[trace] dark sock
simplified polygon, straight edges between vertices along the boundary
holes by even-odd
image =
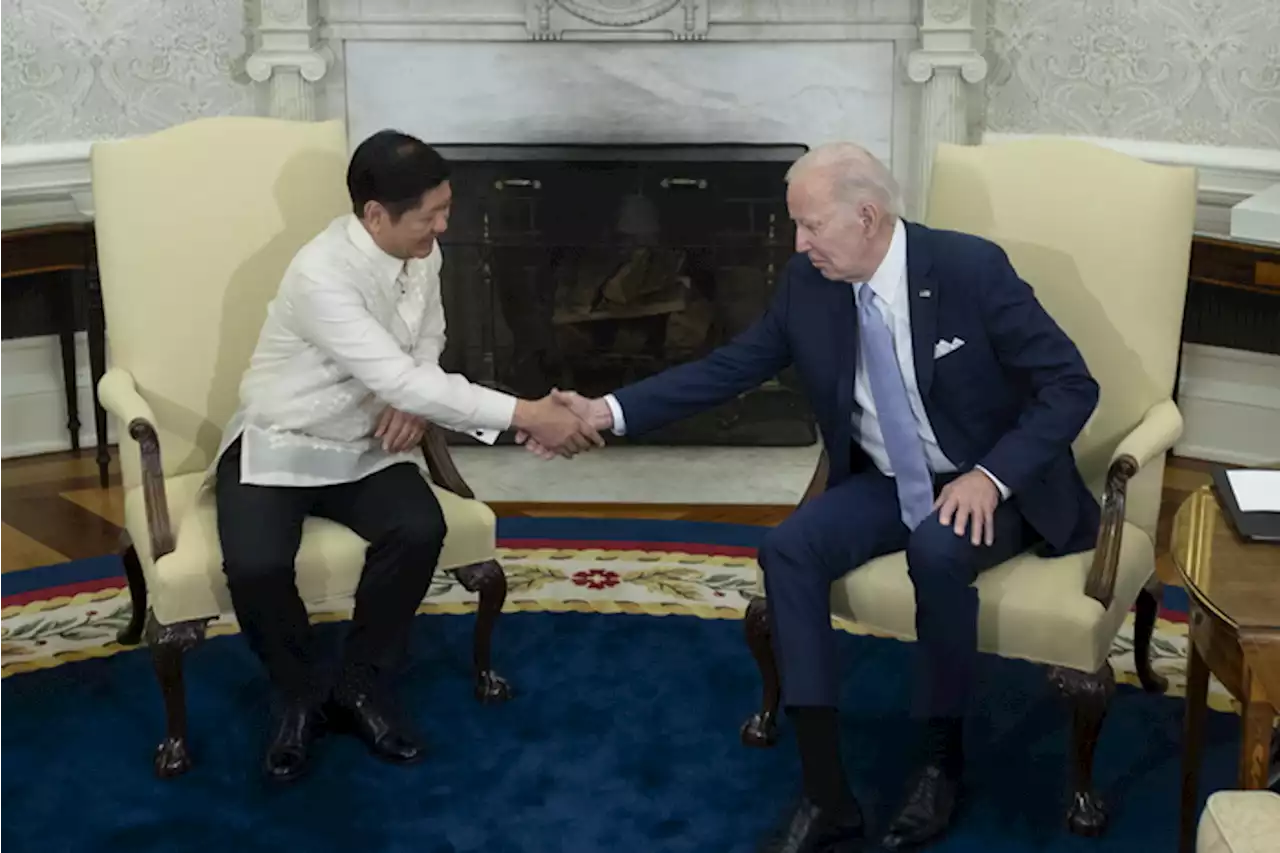
[[[327,692],[321,684],[317,682],[287,690],[273,688],[270,703],[272,715],[277,717],[288,711],[302,707],[315,711],[319,709]]]
[[[844,815],[853,811],[856,805],[847,783],[840,754],[838,715],[837,709],[833,707],[806,706],[788,708],[788,714],[794,723],[800,755],[805,794],[808,799],[831,814]]]
[[[938,764],[951,779],[959,779],[963,768],[963,717],[934,717],[927,720],[925,737],[928,762]]]
[[[346,662],[340,670],[332,691],[332,698],[340,704],[352,705],[360,695],[380,694],[380,680],[374,668],[368,665]]]

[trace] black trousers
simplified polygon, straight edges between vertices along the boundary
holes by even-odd
[[[296,586],[294,565],[306,516],[319,516],[342,524],[370,543],[356,593],[353,619],[348,631],[339,683],[354,689],[371,689],[404,657],[412,618],[429,588],[447,530],[440,505],[419,468],[410,463],[395,465],[355,482],[323,487],[280,487],[243,484],[240,477],[241,445],[237,440],[219,461],[216,483],[218,530],[230,596],[244,636],[266,667],[278,699],[285,701],[318,701],[325,691],[316,668],[309,618]]]

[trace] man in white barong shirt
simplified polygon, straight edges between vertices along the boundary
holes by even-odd
[[[428,421],[490,442],[511,427],[568,457],[602,441],[593,428],[550,399],[525,401],[442,371],[437,362],[446,340],[439,276],[443,258],[436,237],[446,230],[451,200],[448,163],[434,150],[411,136],[382,130],[355,150],[346,176],[354,212],[337,219],[298,252],[285,273],[240,386],[241,406],[227,427],[214,471],[219,533],[230,594],[241,629],[268,671],[274,694],[275,718],[264,762],[265,775],[280,782],[295,779],[308,769],[311,747],[322,721],[339,722],[362,738],[376,756],[401,764],[418,760],[424,751],[390,699],[386,676],[406,647],[411,620],[429,587],[446,531],[442,512],[425,476],[425,460],[417,449]],[[331,690],[317,675],[308,617],[295,585],[294,564],[306,516],[329,517],[370,542],[338,676]]]

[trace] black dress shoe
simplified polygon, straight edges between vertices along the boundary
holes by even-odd
[[[881,844],[884,849],[890,851],[904,851],[920,846],[941,835],[950,825],[957,800],[959,787],[958,779],[952,777],[936,764],[929,764],[914,779],[904,804],[890,824]]]
[[[850,809],[834,815],[806,799],[798,806],[785,830],[779,836],[766,841],[759,853],[856,853],[860,850],[865,831],[861,813],[856,803],[851,803]]]
[[[408,731],[406,726],[397,722],[398,716],[389,702],[375,700],[369,692],[358,692],[351,694],[335,694],[326,707],[326,714],[334,731],[354,732],[367,746],[375,756],[392,763],[407,764],[417,762],[424,757],[425,749],[415,736]]]
[[[285,707],[278,715],[263,763],[263,770],[268,779],[278,782],[291,782],[304,775],[310,766],[310,748],[317,735],[318,721],[316,712],[310,704],[293,704]]]

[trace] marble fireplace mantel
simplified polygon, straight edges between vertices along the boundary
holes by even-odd
[[[354,138],[379,126],[397,126],[435,143],[606,142],[746,142],[814,144],[839,137],[859,141],[887,161],[902,184],[909,214],[919,216],[934,146],[940,141],[967,142],[967,84],[979,83],[987,73],[976,34],[984,0],[432,0],[261,0],[256,46],[246,65],[252,79],[269,83],[271,115],[288,118],[344,118]]]

